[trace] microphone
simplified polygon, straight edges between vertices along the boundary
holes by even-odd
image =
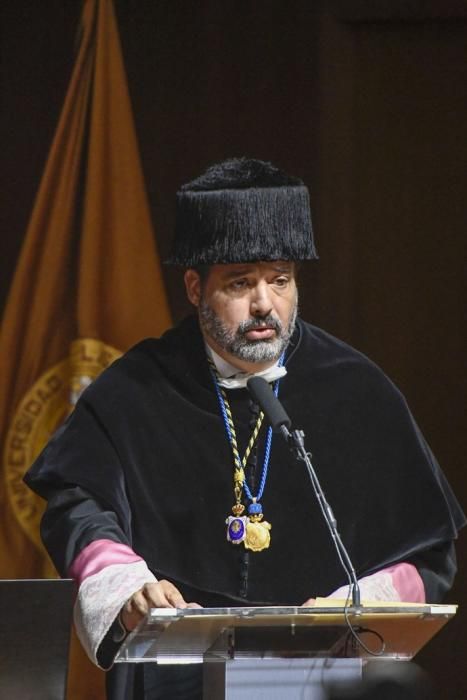
[[[284,437],[298,460],[304,461],[318,502],[332,539],[340,562],[348,578],[352,593],[352,603],[355,608],[360,608],[360,590],[354,567],[337,529],[337,523],[330,505],[327,501],[325,495],[310,459],[311,455],[306,451],[304,443],[304,433],[300,430],[294,430],[290,433],[291,421],[281,403],[266,380],[261,377],[257,376],[250,378],[247,382],[247,387],[253,398],[258,404],[265,415],[274,432],[280,432]]]
[[[257,376],[252,376],[247,382],[248,389],[253,398],[260,407],[265,415],[274,432],[282,432],[287,439],[290,435],[289,430],[291,423],[290,419],[279,400],[278,400],[270,386],[264,378]]]

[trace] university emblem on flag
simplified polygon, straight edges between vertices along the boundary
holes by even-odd
[[[121,355],[116,349],[95,339],[80,339],[72,342],[70,356],[49,369],[39,377],[20,402],[14,415],[6,439],[4,455],[5,476],[11,504],[20,525],[31,540],[41,549],[39,525],[44,508],[43,501],[24,484],[22,477],[55,431],[72,411],[81,393],[102,371]]]

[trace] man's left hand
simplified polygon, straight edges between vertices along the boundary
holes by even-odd
[[[311,607],[315,605],[316,601],[316,599],[314,598],[309,598],[303,603],[301,607]]]

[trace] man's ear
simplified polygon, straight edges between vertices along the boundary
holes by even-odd
[[[189,268],[191,269],[187,269],[184,275],[184,280],[186,292],[188,299],[194,306],[198,307],[200,301],[201,295],[201,279],[199,274],[196,270]]]

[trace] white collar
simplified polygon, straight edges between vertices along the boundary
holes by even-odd
[[[246,388],[247,382],[252,376],[258,376],[263,378],[270,383],[286,375],[287,371],[285,367],[278,365],[278,361],[273,365],[261,371],[254,373],[243,372],[220,356],[205,342],[206,350],[214,363],[219,377],[218,381],[221,386],[229,389]]]

